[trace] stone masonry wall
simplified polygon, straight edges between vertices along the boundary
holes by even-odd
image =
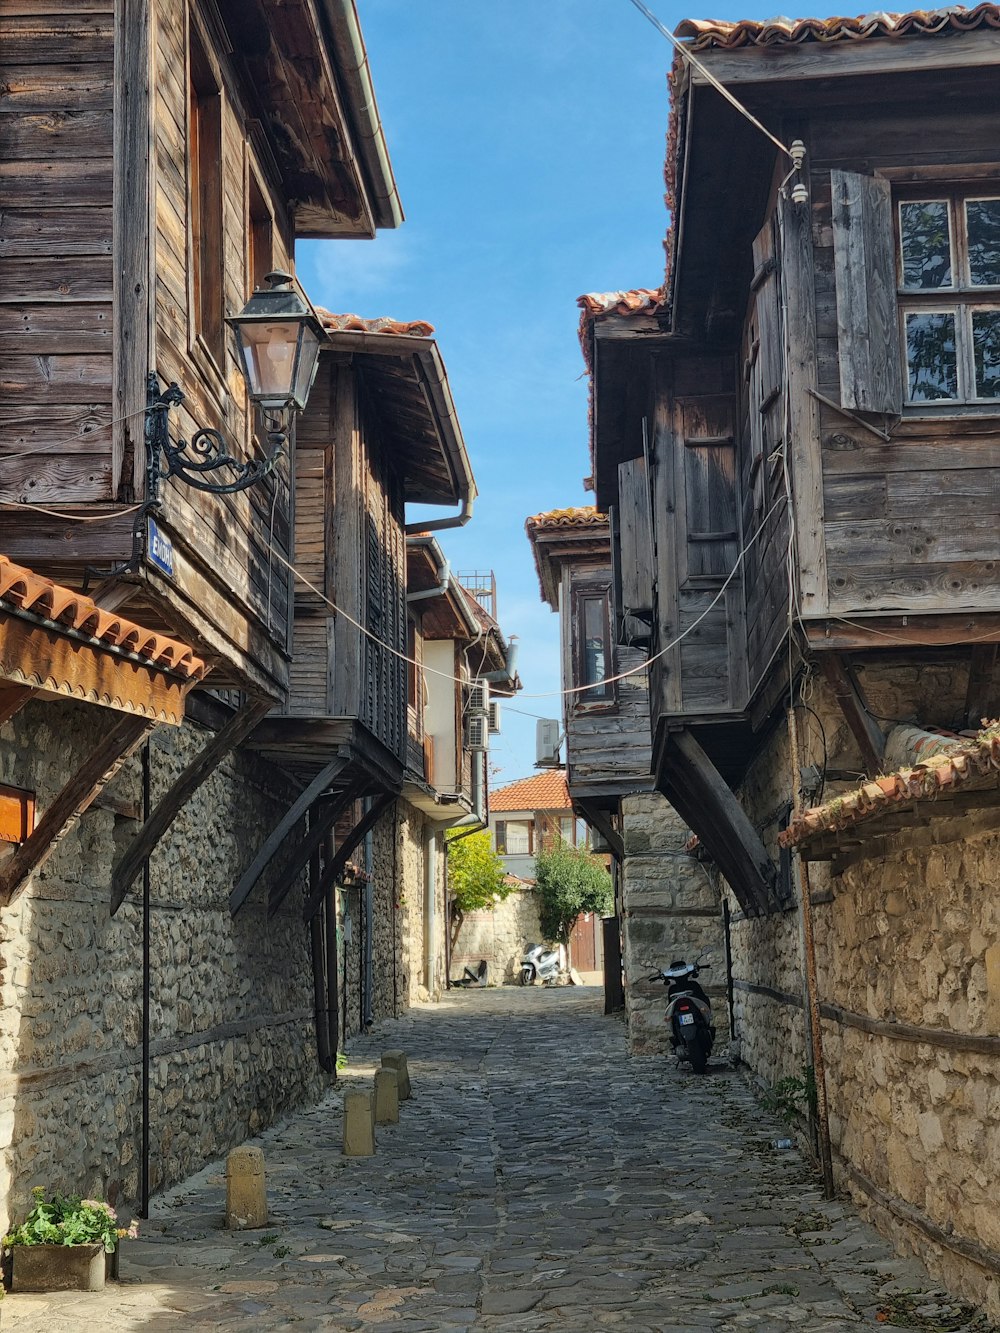
[[[1000,1225],[996,1208],[1000,1181],[1000,1059],[989,1042],[976,1051],[948,1048],[949,1032],[995,1039],[1000,1033],[1000,841],[992,810],[950,819],[942,806],[926,834],[901,831],[857,860],[836,878],[822,862],[810,867],[820,1000],[843,1011],[841,1021],[825,1018],[822,1025],[836,1178],[900,1247],[914,1249],[944,1284],[1000,1316]],[[757,920],[740,920],[736,902],[730,897],[737,1033],[742,1059],[763,1082],[772,1084],[811,1063],[804,1006],[800,913],[795,909]],[[950,727],[960,724],[968,667],[944,656],[921,665],[887,660],[868,665],[859,677],[871,707],[887,730],[895,720]],[[778,826],[776,817],[792,789],[789,741],[783,723],[771,735],[745,781],[740,799],[772,851]],[[798,709],[800,763],[823,766],[823,732],[829,768],[860,772],[861,760],[842,714],[824,687],[816,684],[807,701],[818,717]],[[859,1019],[935,1030],[924,1043],[861,1030]],[[986,1262],[976,1263],[943,1241],[979,1246]],[[826,800],[854,785],[847,781],[827,785]],[[935,1238],[923,1227],[901,1220],[900,1213],[938,1229]]]
[[[318,1098],[326,1081],[317,1064],[308,935],[301,921],[301,892],[293,888],[279,914],[267,921],[267,893],[279,864],[233,920],[227,898],[261,831],[274,827],[292,796],[279,771],[246,753],[229,757],[182,812],[151,858],[151,1080],[151,1185],[155,1190],[176,1181],[298,1104]],[[96,806],[84,815],[12,906],[0,913],[0,1212],[5,1220],[23,1212],[33,1185],[132,1202],[139,1191],[141,1007],[141,887],[138,881],[114,919],[109,917],[110,870],[139,827],[133,819]],[[42,810],[109,724],[106,710],[77,704],[33,702],[0,729],[0,782],[35,790]],[[206,739],[198,728],[157,728],[150,740],[153,803]],[[120,772],[111,789],[127,803],[140,797],[140,761],[137,755]]]
[[[669,1031],[664,1019],[666,992],[663,984],[646,980],[652,972],[681,957],[692,961],[703,954],[710,966],[700,979],[712,1001],[717,1030],[724,1034],[727,1028],[724,945],[718,891],[712,874],[696,858],[683,852],[689,830],[667,801],[656,793],[627,796],[621,800],[625,857],[623,864],[623,965],[630,1050],[639,1054],[669,1050]]]
[[[532,890],[516,890],[492,910],[468,913],[462,921],[452,952],[452,978],[461,978],[466,965],[475,971],[483,958],[488,963],[488,981],[492,984],[511,984],[517,980],[521,962],[527,943],[543,942],[536,896]]]

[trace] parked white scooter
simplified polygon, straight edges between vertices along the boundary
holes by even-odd
[[[521,985],[529,985],[538,980],[544,983],[551,983],[558,979],[560,972],[560,959],[558,950],[547,950],[541,945],[529,943],[526,948],[524,956],[521,961],[521,969],[519,978]]]

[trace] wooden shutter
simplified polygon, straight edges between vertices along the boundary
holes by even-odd
[[[754,408],[759,415],[767,411],[776,398],[782,382],[783,353],[778,298],[778,278],[775,251],[773,217],[769,219],[752,243],[754,274],[752,285],[757,339],[759,344],[754,366]]]
[[[713,578],[728,576],[734,566],[738,548],[738,522],[732,399],[728,398],[687,400],[680,403],[683,423],[684,510],[687,544],[687,578]]]
[[[831,172],[833,230],[841,392],[841,406],[854,410],[898,414],[902,411],[902,371],[899,345],[895,251],[889,182],[881,178],[835,170]]]
[[[621,614],[651,620],[653,600],[653,579],[652,566],[653,554],[649,495],[646,462],[643,457],[622,462],[618,468],[618,498],[617,521],[621,568],[621,602],[619,608]]]

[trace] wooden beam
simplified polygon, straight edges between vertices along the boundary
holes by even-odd
[[[11,685],[4,687],[0,687],[0,725],[9,720],[26,705],[36,692],[31,687],[15,685]]]
[[[980,727],[984,718],[992,720],[998,715],[998,700],[993,685],[993,679],[998,650],[997,644],[980,644],[972,649],[970,667],[965,706],[966,727]]]
[[[832,691],[859,746],[866,773],[871,777],[876,775],[882,770],[885,747],[885,736],[868,711],[865,700],[854,673],[837,653],[824,653],[818,655],[819,664],[826,680]]]
[[[333,858],[324,871],[319,883],[310,893],[303,911],[303,920],[308,924],[321,906],[328,890],[335,882],[352,852],[379,820],[386,808],[396,800],[396,794],[392,792],[385,792],[376,797],[368,812],[362,818],[337,850]]]
[[[244,904],[264,870],[276,854],[289,832],[337,777],[347,765],[348,760],[339,755],[326,764],[308,786],[302,791],[271,833],[232,891],[229,901],[230,912],[234,916]]]
[[[613,826],[609,812],[602,810],[591,802],[578,799],[574,804],[585,820],[590,824],[603,836],[615,858],[620,862],[624,860],[625,853],[624,844],[622,836]]]
[[[1000,616],[980,611],[956,615],[934,614],[824,619],[806,622],[806,632],[811,647],[818,652],[877,649],[884,651],[902,647],[954,647],[991,642],[1000,644]]]
[[[273,701],[254,699],[243,706],[186,766],[146,820],[142,828],[116,866],[113,873],[110,911],[113,917],[126,897],[131,885],[155,847],[182,808],[230,752],[238,746],[271,709]]]
[[[762,914],[777,907],[776,870],[760,838],[734,794],[690,731],[684,730],[671,734],[665,749],[661,771],[661,789],[695,833],[727,879],[744,911],[751,915]]]
[[[361,779],[350,786],[334,800],[319,808],[311,807],[308,832],[292,852],[283,868],[281,881],[272,887],[268,903],[268,919],[272,918],[280,908],[299,873],[318,850],[346,808],[355,800],[365,780]]]
[[[0,906],[7,906],[22,893],[32,873],[48,859],[73,825],[156,724],[152,719],[128,715],[116,722],[49,804],[27,840],[0,867]]]

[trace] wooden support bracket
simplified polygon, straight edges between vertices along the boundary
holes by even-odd
[[[317,803],[310,811],[310,826],[308,832],[292,852],[283,868],[281,881],[272,887],[268,903],[268,919],[272,918],[278,911],[300,872],[313,854],[317,852],[330,831],[346,809],[359,794],[360,782],[352,785],[334,800],[321,806]]]
[[[36,692],[28,686],[9,684],[0,686],[0,725],[9,720],[27,704]]]
[[[110,912],[114,916],[142,868],[143,864],[183,807],[214,771],[226,756],[247,737],[273,706],[272,700],[251,700],[236,712],[184,769],[147,818],[139,832],[113,871]]]
[[[73,825],[157,723],[151,719],[126,715],[117,721],[50,803],[27,839],[0,867],[0,906],[8,906],[22,893],[30,877],[51,855]]]
[[[859,746],[865,770],[869,777],[877,775],[881,770],[885,748],[885,737],[868,710],[867,705],[853,670],[838,653],[820,653],[818,658],[823,674],[833,693]]]
[[[245,903],[264,870],[276,854],[290,831],[302,819],[313,804],[330,786],[347,765],[348,760],[338,755],[324,766],[308,786],[302,791],[271,833],[232,891],[229,901],[230,912],[234,916]]]
[[[337,850],[333,858],[324,871],[317,886],[311,891],[303,912],[303,920],[308,923],[321,906],[328,891],[342,871],[350,855],[367,834],[375,825],[387,807],[396,800],[396,792],[385,792],[375,798],[374,803]]]
[[[613,856],[620,862],[624,860],[625,855],[623,837],[615,828],[611,821],[610,813],[599,808],[593,802],[577,800],[576,805],[585,820],[593,826],[603,837],[607,843]]]
[[[669,801],[696,834],[731,886],[743,910],[749,915],[759,915],[777,908],[776,868],[760,838],[734,794],[690,731],[684,730],[670,735],[661,770],[661,788]]]
[[[993,681],[998,649],[997,644],[981,644],[972,648],[968,685],[965,704],[965,720],[967,728],[980,727],[984,718],[992,719],[996,717],[1000,707]]]

